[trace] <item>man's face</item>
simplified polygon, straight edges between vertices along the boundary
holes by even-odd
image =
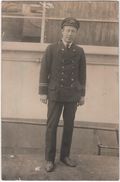
[[[64,26],[62,30],[62,32],[63,40],[68,43],[73,42],[75,40],[77,32],[77,29],[75,27],[69,26]]]

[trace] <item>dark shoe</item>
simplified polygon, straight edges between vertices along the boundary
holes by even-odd
[[[66,157],[63,159],[61,159],[62,162],[68,166],[72,167],[76,167],[76,163],[69,158],[70,157]]]
[[[52,172],[54,168],[54,163],[51,161],[47,161],[46,166],[46,171],[48,172]]]

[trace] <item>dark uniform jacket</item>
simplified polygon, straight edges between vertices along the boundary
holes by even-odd
[[[63,101],[74,102],[79,101],[81,96],[85,96],[85,92],[86,72],[86,61],[84,52],[82,48],[74,44],[72,44],[70,48],[66,48],[61,40],[59,42],[49,45],[46,50],[42,60],[40,73],[39,86],[39,94],[44,94],[48,95],[48,99],[50,99],[56,101]]]

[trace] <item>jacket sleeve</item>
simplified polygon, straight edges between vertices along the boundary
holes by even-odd
[[[42,59],[41,64],[39,79],[39,94],[42,95],[47,95],[48,93],[48,84],[50,71],[50,67],[52,58],[51,46],[49,45],[46,50],[44,54]]]
[[[85,92],[86,82],[86,59],[85,54],[83,48],[82,51],[80,61],[79,75],[79,79],[81,87],[81,96],[85,96]]]

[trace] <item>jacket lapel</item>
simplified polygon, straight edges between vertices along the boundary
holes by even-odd
[[[72,58],[76,56],[77,56],[78,52],[75,44],[73,43],[69,49],[68,47],[68,51],[62,41],[61,39],[58,43],[58,50],[57,51],[59,56],[62,57],[60,56],[65,57],[63,56],[67,57],[65,56],[66,54],[68,58]]]

